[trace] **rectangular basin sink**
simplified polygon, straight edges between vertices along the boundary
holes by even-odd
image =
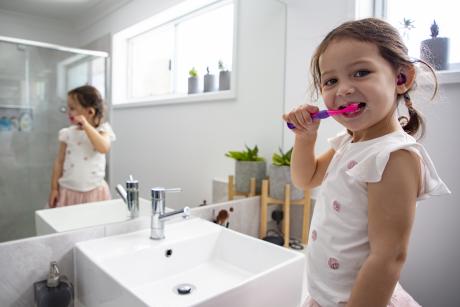
[[[305,258],[303,254],[254,238],[239,233],[199,218],[193,218],[188,220],[166,222],[165,230],[166,238],[158,241],[149,239],[150,229],[136,232],[77,243],[75,249],[75,270],[77,285],[77,299],[80,304],[87,307],[98,306],[214,306],[224,307],[229,306],[247,307],[262,306],[300,306],[305,264]]]

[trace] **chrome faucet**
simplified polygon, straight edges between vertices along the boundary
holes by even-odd
[[[166,213],[165,212],[165,198],[166,192],[181,192],[180,188],[167,189],[163,187],[156,187],[151,189],[152,210],[151,221],[151,233],[150,238],[156,240],[160,240],[165,238],[164,232],[165,224],[165,219],[172,216],[183,213],[183,218],[188,218],[190,215],[190,207],[185,207],[182,209]]]
[[[139,216],[139,182],[136,180],[134,180],[132,175],[130,175],[130,179],[126,181],[126,191],[119,183],[116,187],[116,191],[120,196],[126,204],[130,213],[130,218],[135,218]]]

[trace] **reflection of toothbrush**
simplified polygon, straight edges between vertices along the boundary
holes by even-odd
[[[342,109],[334,110],[322,110],[318,112],[314,113],[311,113],[310,115],[312,119],[325,119],[331,116],[339,115],[344,113],[351,112],[358,110],[359,106],[358,102],[353,104],[351,104],[346,107]],[[288,122],[287,124],[288,128],[293,129],[295,128],[295,124],[294,126],[293,124]]]

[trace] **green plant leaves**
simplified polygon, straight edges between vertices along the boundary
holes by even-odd
[[[258,149],[257,145],[252,149],[245,145],[246,150],[240,151],[230,151],[225,154],[225,156],[232,158],[238,161],[264,161],[265,159],[261,157],[258,156]]]
[[[293,149],[291,146],[291,149],[285,153],[283,152],[281,148],[279,148],[279,155],[278,153],[274,153],[272,157],[272,161],[273,165],[280,166],[290,166],[291,161],[291,157]]]

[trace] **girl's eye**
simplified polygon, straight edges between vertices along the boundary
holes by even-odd
[[[323,86],[330,86],[334,85],[337,81],[336,79],[330,79],[326,80],[323,84]]]
[[[371,71],[365,70],[361,70],[357,71],[354,75],[354,77],[363,77],[367,76],[370,72]]]

